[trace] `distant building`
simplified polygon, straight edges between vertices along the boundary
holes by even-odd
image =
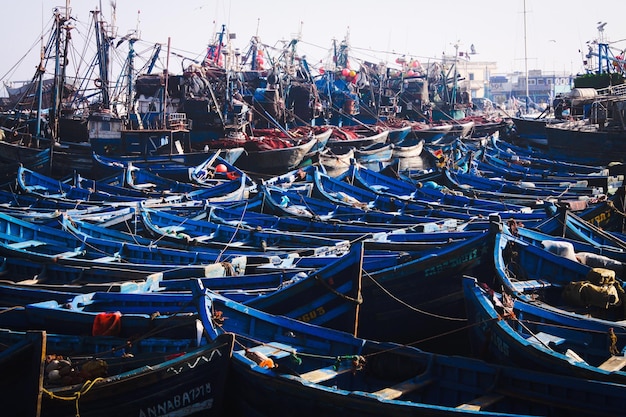
[[[467,91],[472,98],[487,98],[497,104],[502,104],[516,99],[523,100],[526,95],[526,77],[524,73],[518,72],[503,74],[497,72],[497,62],[476,61],[474,56],[459,56],[456,63],[459,80],[458,87],[460,91]],[[541,105],[545,105],[551,102],[556,95],[568,93],[573,87],[574,75],[566,73],[547,72],[537,69],[528,72],[528,92],[531,102]],[[444,57],[444,62],[451,63],[452,59]]]
[[[474,61],[476,55],[468,54],[466,55],[461,55],[456,61],[457,72],[459,75],[458,89],[462,92],[464,91],[468,92],[471,98],[488,98],[489,84],[490,75],[496,71],[497,67],[497,62]],[[448,65],[452,64],[453,58],[444,57],[443,62]]]
[[[544,74],[541,70],[533,70],[528,72],[528,92],[531,102],[541,105],[549,104],[556,95],[568,93],[573,86],[574,75],[565,73],[557,73],[553,72]],[[519,72],[515,72],[507,75],[495,75],[489,78],[489,90],[486,96],[496,103],[502,104],[512,99],[516,99],[523,100],[526,95],[526,77],[524,73]]]

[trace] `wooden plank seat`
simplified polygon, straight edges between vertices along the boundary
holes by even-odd
[[[287,345],[277,342],[272,342],[260,345],[247,349],[251,352],[256,352],[264,355],[270,358],[274,359],[278,359],[289,356],[297,351],[291,346]]]
[[[28,240],[24,241],[11,243],[6,246],[9,246],[15,249],[23,249],[45,245],[46,243],[41,241],[35,240]]]
[[[626,356],[613,356],[597,367],[601,369],[611,372],[619,371],[623,369],[626,364]]]
[[[135,183],[131,185],[133,186],[132,187],[139,190],[143,190],[152,189],[156,187],[156,184],[152,183],[138,183],[140,184]]]
[[[101,258],[94,259],[95,262],[104,263],[118,262],[120,259],[120,257],[118,256],[105,256]]]
[[[532,343],[546,345],[544,346],[560,345],[564,343],[566,339],[554,335],[542,332],[537,333],[529,336],[527,340]]]
[[[79,256],[83,255],[84,252],[81,250],[72,250],[74,251],[69,251],[61,253],[58,254],[53,257],[56,259],[68,258],[72,257]]]
[[[423,379],[413,378],[406,381],[404,381],[393,386],[382,389],[378,391],[374,392],[374,394],[381,397],[386,400],[391,400],[396,399],[407,393],[420,389],[432,383],[434,379],[427,378]]]
[[[553,286],[550,282],[542,280],[536,280],[532,280],[514,281],[513,280],[512,285],[515,291],[522,292],[536,290]]]
[[[313,370],[300,375],[301,378],[313,383],[319,383],[327,381],[347,372],[352,371],[352,367],[350,366],[337,369],[333,366],[329,366],[327,367]]]
[[[459,409],[477,411],[483,410],[491,405],[504,398],[504,396],[497,393],[489,393],[487,394],[460,405],[455,408]]]

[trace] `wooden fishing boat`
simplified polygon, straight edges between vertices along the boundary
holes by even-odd
[[[162,337],[190,339],[195,338],[198,332],[195,310],[189,307],[189,296],[172,293],[144,293],[138,294],[97,292],[76,295],[73,299],[60,302],[50,300],[20,306],[0,308],[0,328],[24,331],[32,329],[40,329],[48,332],[72,335],[110,335],[124,338],[158,336]]]
[[[480,156],[492,165],[495,165],[515,171],[520,171],[529,174],[533,174],[544,178],[549,177],[576,177],[586,175],[599,176],[608,174],[608,170],[604,166],[595,164],[582,164],[565,160],[551,159],[545,156],[541,157],[526,153],[523,154],[496,150],[486,147]]]
[[[620,238],[612,234],[608,233],[584,220],[574,214],[564,210],[565,217],[560,213],[555,216],[555,221],[561,220],[562,229],[551,234],[543,233],[540,227],[531,228],[519,227],[514,223],[509,223],[502,226],[507,232],[532,244],[543,247],[542,242],[547,241],[554,241],[565,242],[564,245],[570,246],[575,253],[592,253],[613,259],[614,260],[620,262],[626,261],[626,242]],[[618,274],[622,271],[616,271]]]
[[[278,216],[295,217],[326,221],[337,221],[371,225],[382,224],[399,227],[403,227],[417,223],[419,219],[418,215],[405,214],[398,211],[383,211],[365,210],[361,207],[334,201],[326,198],[322,199],[308,196],[295,192],[273,187],[261,186],[261,201],[266,203],[263,209]]]
[[[50,159],[50,149],[43,149],[32,155],[19,158],[20,159],[11,159],[6,156],[0,156],[0,184],[7,184],[15,181],[17,172],[19,167],[23,166],[29,169],[41,172],[49,172],[51,162]]]
[[[225,208],[212,208],[211,212],[220,212],[221,219],[214,219],[218,222],[226,222],[235,225],[248,218],[251,225],[261,222],[260,226],[265,225],[275,229],[317,234],[322,233],[334,238],[347,238],[351,240],[374,233],[405,229],[426,231],[432,225],[443,222],[441,220],[395,212],[373,211],[366,211],[358,208],[342,205],[336,205],[331,202],[305,196],[297,192],[269,187],[261,187],[261,192],[258,199],[261,203],[256,202],[254,206],[242,206]]]
[[[626,336],[626,327],[616,322],[588,319],[581,315],[570,315],[519,300],[508,299],[489,288],[482,288],[474,277],[465,277],[463,283],[466,297],[468,318],[470,319],[470,339],[472,343],[474,354],[483,359],[538,370],[550,369],[554,373],[569,375],[585,379],[592,379],[624,384],[626,373],[622,370],[626,363],[622,350]],[[610,334],[615,335],[615,343],[611,342]]]
[[[135,202],[147,197],[138,192],[133,192],[130,190],[123,190],[123,194],[112,194],[108,192],[95,189],[84,188],[57,180],[21,166],[17,170],[17,185],[20,191],[42,197],[69,200],[74,200],[98,202]]]
[[[262,238],[257,239],[258,247],[243,244],[239,245],[240,241],[231,239],[239,233],[236,227],[228,225],[220,226],[201,220],[204,216],[195,219],[193,213],[185,213],[184,217],[173,212],[166,213],[150,208],[144,208],[139,211],[148,211],[153,213],[156,221],[163,217],[163,223],[159,225],[151,222],[152,215],[145,213],[136,217],[134,211],[128,216],[123,215],[106,222],[91,222],[64,215],[61,220],[62,228],[77,236],[82,236],[108,240],[115,242],[123,242],[139,244],[148,247],[156,247],[171,248],[180,250],[205,252],[221,258],[220,253],[225,261],[232,258],[234,254],[245,256],[250,260],[255,258],[266,261],[271,258],[276,259],[288,256],[296,252],[293,248],[281,247],[269,247],[263,248],[261,242]],[[214,234],[214,239],[205,239],[206,235],[198,235],[202,231],[210,232],[212,230]],[[185,228],[190,234],[184,233],[185,229],[181,224],[186,224],[186,220],[191,223]],[[169,223],[164,219],[177,220],[183,223]],[[241,232],[242,236],[249,234],[249,230],[245,229]],[[314,250],[324,251],[321,246],[316,246]],[[124,229],[119,230],[117,224]]]
[[[516,237],[505,229],[495,235],[494,258],[496,281],[489,284],[494,288],[502,287],[502,292],[526,301],[548,305],[566,312],[582,314],[607,320],[623,320],[625,316],[623,304],[624,296],[624,289],[619,278],[623,269],[622,261],[612,260],[604,255],[600,257],[595,253],[584,252],[576,253],[572,245],[557,239],[543,240],[541,246]]]
[[[620,186],[622,181],[617,176],[607,175],[605,170],[599,170],[596,172],[578,173],[574,170],[579,167],[573,167],[568,173],[558,172],[553,172],[549,169],[539,169],[533,168],[524,162],[526,159],[517,159],[513,158],[510,162],[495,158],[489,152],[485,152],[483,157],[477,160],[477,169],[483,176],[491,178],[502,178],[509,181],[527,182],[531,185],[539,184],[544,185],[552,183],[562,184],[573,183],[577,183],[591,187],[597,187],[601,189],[603,193],[608,193]]]
[[[481,216],[486,219],[492,212],[498,212],[504,217],[514,217],[529,223],[547,219],[547,214],[545,210],[530,210],[526,207],[484,199],[474,199],[461,195],[451,193],[433,181],[425,181],[421,187],[355,165],[341,178],[332,178],[320,173],[315,173],[315,182],[314,196],[320,196],[338,204],[353,205],[360,205],[369,209],[375,208],[379,210],[390,211],[396,211],[417,216],[426,216],[438,218],[449,218],[461,220],[469,220],[477,216]],[[352,182],[359,185],[348,184],[348,180]]]
[[[15,415],[26,416],[41,416],[42,392],[44,377],[44,368],[46,357],[46,331],[34,330],[19,334],[19,336],[11,340],[0,340],[0,368],[5,376],[0,379],[0,399],[7,410]]]
[[[333,127],[333,132],[328,140],[326,147],[335,151],[339,148],[352,148],[359,149],[379,143],[387,143],[389,132],[389,128],[376,125],[349,125],[351,126]]]
[[[405,158],[414,158],[419,157],[423,150],[425,141],[421,140],[416,143],[406,145],[401,143],[393,145],[392,158],[396,158],[400,159]]]
[[[313,323],[352,333],[361,337],[377,340],[390,340],[407,343],[432,337],[436,339],[436,344],[442,345],[443,333],[458,331],[463,320],[464,308],[460,275],[464,271],[489,270],[490,241],[487,231],[470,233],[465,238],[438,245],[433,242],[419,250],[414,246],[407,257],[401,257],[401,252],[395,253],[392,262],[378,256],[376,251],[362,260],[356,270],[346,271],[341,279],[335,278],[320,286],[321,272],[312,274],[315,279],[308,278],[308,285],[313,287],[302,295],[304,286],[299,283],[276,292],[252,300],[246,303],[266,312],[304,319]],[[354,259],[358,258],[355,248],[351,248],[350,257]],[[410,330],[402,324],[409,321],[413,323]],[[441,239],[445,239],[446,232],[439,232]],[[460,336],[456,334],[448,340],[457,340]],[[381,243],[377,248],[381,250],[386,246]],[[433,239],[435,232],[425,239]],[[298,267],[307,265],[298,261]],[[451,343],[449,349],[456,349]],[[387,249],[392,250],[393,242]]]
[[[215,223],[247,228],[258,228],[280,230],[329,236],[335,238],[341,237],[345,239],[352,240],[358,236],[408,227],[412,225],[407,217],[407,223],[383,223],[355,222],[348,219],[342,222],[334,221],[322,221],[311,218],[307,219],[294,216],[289,217],[248,210],[243,205],[233,206],[214,206],[209,207],[208,220]]]
[[[419,140],[423,140],[428,143],[444,138],[452,129],[452,124],[444,124],[434,125],[422,122],[412,122],[412,130],[411,134]]]
[[[393,156],[393,150],[398,145],[393,145],[390,143],[379,143],[355,150],[355,160],[360,164],[370,169],[378,171],[384,168],[391,160]]]
[[[22,348],[22,355],[31,354],[18,361],[16,356],[7,366],[12,366],[14,376],[19,371],[20,378],[2,378],[6,383],[1,397],[13,412],[37,409],[36,413],[18,415],[63,416],[78,413],[83,416],[113,415],[126,416],[151,415],[165,409],[185,415],[221,416],[223,412],[223,403],[234,341],[233,334],[224,334],[210,343],[197,344],[186,340],[173,340],[155,337],[125,339],[109,336],[74,336],[44,332],[23,332],[0,330],[0,342],[5,344],[20,337],[31,338],[39,333],[39,355],[32,356],[32,349]],[[26,383],[33,380],[24,376],[30,373],[31,368],[37,368],[39,387],[26,388]],[[2,367],[8,373],[10,368]]]
[[[74,184],[63,182],[19,166],[18,171],[18,186],[22,192],[34,195],[49,200],[65,202],[74,201],[74,205],[79,202],[88,202],[104,204],[130,204],[151,199],[155,199],[161,202],[189,201],[194,200],[198,201],[205,200],[218,201],[239,200],[248,196],[250,191],[255,185],[248,176],[243,176],[233,179],[228,179],[217,185],[195,185],[159,177],[147,171],[132,167],[127,173],[123,173],[101,180],[92,180],[79,175],[71,180]]]
[[[460,170],[444,170],[449,186],[456,190],[460,190],[468,194],[488,197],[490,193],[494,193],[494,197],[502,197],[514,202],[517,197],[521,202],[528,201],[529,195],[534,203],[538,200],[546,200],[586,198],[599,198],[605,191],[597,187],[590,187],[586,181],[558,181],[560,180],[537,182],[526,181],[522,182],[506,180],[501,178],[490,178],[477,173],[467,173]]]
[[[355,158],[355,148],[338,148],[334,150],[330,148],[326,148],[322,151],[318,153],[317,158],[319,165],[321,165],[326,173],[331,176],[336,176],[341,174],[348,170],[352,160]]]
[[[11,275],[7,268],[3,268],[2,273],[7,275],[0,282],[0,305],[5,307],[23,305],[52,300],[61,303],[65,302],[81,293],[101,291],[106,292],[148,292],[160,290],[160,281],[164,276],[157,274],[151,274],[142,279],[124,281],[120,280],[116,281],[114,275],[109,282],[94,283],[84,282],[74,282],[70,284],[61,284],[35,275],[30,279],[20,280],[18,275]]]
[[[144,192],[150,197],[155,198],[166,196],[170,194],[185,194],[189,199],[218,201],[228,201],[241,200],[247,198],[256,185],[246,174],[237,169],[233,171],[226,171],[223,179],[215,179],[215,174],[211,175],[211,169],[205,165],[200,165],[198,169],[191,172],[192,181],[184,183],[167,179],[132,166],[126,171],[125,186]]]
[[[410,122],[402,119],[398,119],[386,118],[376,123],[389,129],[388,139],[387,141],[391,144],[399,144],[403,142],[409,136],[412,131],[412,127]]]
[[[546,127],[555,124],[566,122],[568,119],[559,119],[552,117],[535,117],[515,116],[510,118],[514,124],[515,132],[515,138],[521,142],[531,146],[547,149],[548,143]]]
[[[233,226],[215,224],[205,220],[195,220],[191,218],[178,216],[161,211],[147,208],[141,208],[140,213],[143,222],[147,229],[161,238],[171,237],[179,240],[184,239],[190,242],[196,241],[204,243],[214,242],[216,247],[227,249],[232,246],[236,250],[242,250],[246,248],[258,251],[309,251],[323,247],[335,247],[334,253],[343,253],[349,249],[349,241],[300,234],[293,232],[268,230],[244,229]]]
[[[218,149],[234,147],[243,147],[245,151],[234,164],[239,168],[251,174],[275,175],[282,174],[295,168],[300,164],[306,155],[310,153],[317,143],[315,136],[307,136],[300,138],[283,138],[275,134],[270,136],[247,136],[243,135],[216,140],[210,142],[210,149]]]
[[[217,151],[212,154],[205,152],[191,152],[179,154],[155,155],[120,155],[116,156],[93,153],[94,176],[98,178],[105,178],[116,174],[128,167],[129,164],[139,168],[146,168],[160,176],[184,182],[191,181],[190,172],[208,160],[217,160],[216,165],[221,163],[233,165],[240,155],[244,152],[244,148],[232,148]]]
[[[471,135],[475,125],[475,121],[470,118],[465,118],[460,120],[438,121],[434,123],[451,124],[452,126],[451,130],[448,133],[448,135],[455,136],[462,138],[469,138]]]
[[[616,109],[621,99],[611,101],[608,97],[609,102],[602,103],[599,107],[608,106],[616,116],[611,123],[604,127],[606,120],[600,125],[597,119],[592,123],[589,119],[572,121],[546,126],[546,133],[549,153],[557,158],[560,156],[566,159],[581,161],[592,161],[607,165],[613,162],[626,162],[626,147],[623,140],[625,133],[620,117],[621,111]],[[605,115],[608,109],[604,109]]]
[[[2,231],[2,238],[0,242],[0,252],[4,257],[4,266],[15,264],[15,268],[27,268],[26,279],[31,278],[42,270],[43,265],[67,267],[67,272],[72,272],[73,278],[82,277],[87,280],[91,276],[96,280],[102,278],[103,271],[108,271],[113,276],[124,277],[124,279],[141,278],[150,273],[171,270],[175,270],[181,273],[203,274],[208,273],[226,261],[235,273],[248,259],[244,257],[232,256],[217,248],[214,252],[185,250],[156,246],[149,246],[123,241],[117,241],[87,236],[78,236],[60,229],[36,225],[0,213],[0,227]],[[262,263],[271,262],[271,258],[264,257]]]
[[[24,162],[24,165],[31,169],[37,169],[37,163],[31,164],[36,161],[36,156],[41,154],[44,150],[49,150],[49,156],[48,165],[42,172],[50,174],[57,178],[62,178],[77,171],[83,174],[88,174],[91,169],[91,150],[86,143],[73,143],[65,141],[57,142],[51,148],[51,142],[49,138],[37,137],[31,134],[19,132],[16,130],[7,130],[0,127],[3,131],[7,132],[4,136],[4,140],[0,141],[0,152],[7,161],[14,162]]]
[[[606,221],[602,228],[594,222],[610,216],[614,211],[609,210],[604,214],[593,216],[585,215],[591,220],[587,220],[566,207],[558,211],[555,216],[535,226],[538,231],[548,234],[566,237],[577,241],[584,242],[600,249],[614,249],[613,253],[617,256],[616,251],[626,251],[626,243],[623,238],[611,232],[612,227],[607,227]],[[620,228],[614,231],[622,230]]]
[[[626,404],[625,388],[621,385],[534,372],[521,368],[505,367],[461,356],[447,356],[430,353],[408,346],[356,338],[349,334],[265,313],[212,293],[197,282],[193,289],[207,337],[213,339],[223,332],[234,332],[238,346],[232,353],[232,381],[229,402],[237,414],[291,415],[295,412],[305,416],[356,414],[370,416],[406,415],[443,416],[489,415],[510,416],[517,414],[567,416],[574,412],[580,415],[618,413]]]

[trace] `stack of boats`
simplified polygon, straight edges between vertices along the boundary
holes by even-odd
[[[552,160],[492,136],[480,141],[458,139],[447,142],[388,143],[389,160],[367,156],[385,147],[374,142],[353,149],[341,167],[331,165],[331,151],[338,161],[345,141],[326,133],[331,146],[307,163],[295,162],[281,174],[260,176],[252,164],[245,170],[221,151],[208,151],[201,162],[170,156],[136,158],[94,154],[94,178],[78,175],[57,179],[21,165],[0,196],[0,255],[2,262],[0,289],[0,359],[4,372],[1,395],[5,407],[22,415],[250,415],[487,415],[620,415],[626,407],[626,347],[623,218],[625,197],[620,177],[610,175],[606,167]]]

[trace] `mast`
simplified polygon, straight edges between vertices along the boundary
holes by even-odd
[[[66,2],[65,15],[64,17],[59,9],[55,9],[54,13],[55,17],[55,61],[54,84],[52,95],[52,102],[50,118],[51,126],[52,142],[59,140],[59,118],[61,110],[62,99],[65,83],[65,72],[69,34],[70,27],[65,27],[65,23],[69,20],[69,0]],[[65,36],[62,36],[62,29],[66,29]]]
[[[109,81],[108,77],[109,55],[109,46],[108,37],[106,33],[105,23],[98,17],[100,13],[99,9],[91,12],[94,16],[95,34],[97,46],[97,52],[99,64],[99,80],[96,84],[100,90],[102,97],[102,106],[105,110],[110,108],[110,99],[108,89]]]
[[[127,114],[130,116],[131,113],[135,113],[134,98],[134,59],[135,55],[134,44],[137,39],[134,35],[129,40],[128,62],[127,67],[127,84],[128,82],[126,104]],[[138,120],[141,121],[141,118],[138,117]]]
[[[172,38],[168,37],[167,48],[166,64],[166,68],[164,71],[165,81],[162,104],[163,102],[162,113],[162,127],[165,128],[167,127],[167,115],[166,117],[167,109],[167,99],[169,84],[169,61],[171,49],[171,39]]]
[[[43,90],[43,86],[45,70],[44,62],[45,56],[45,49],[43,43],[43,36],[41,40],[40,61],[36,74],[36,79],[38,80],[37,89],[37,119],[35,136],[38,138],[41,136],[41,122],[43,119],[42,110]]]
[[[524,30],[524,51],[525,73],[525,93],[526,113],[528,113],[529,107],[529,82],[528,75],[529,77],[528,68],[527,45],[527,34],[526,11],[526,0],[523,1],[524,10],[523,14]]]

